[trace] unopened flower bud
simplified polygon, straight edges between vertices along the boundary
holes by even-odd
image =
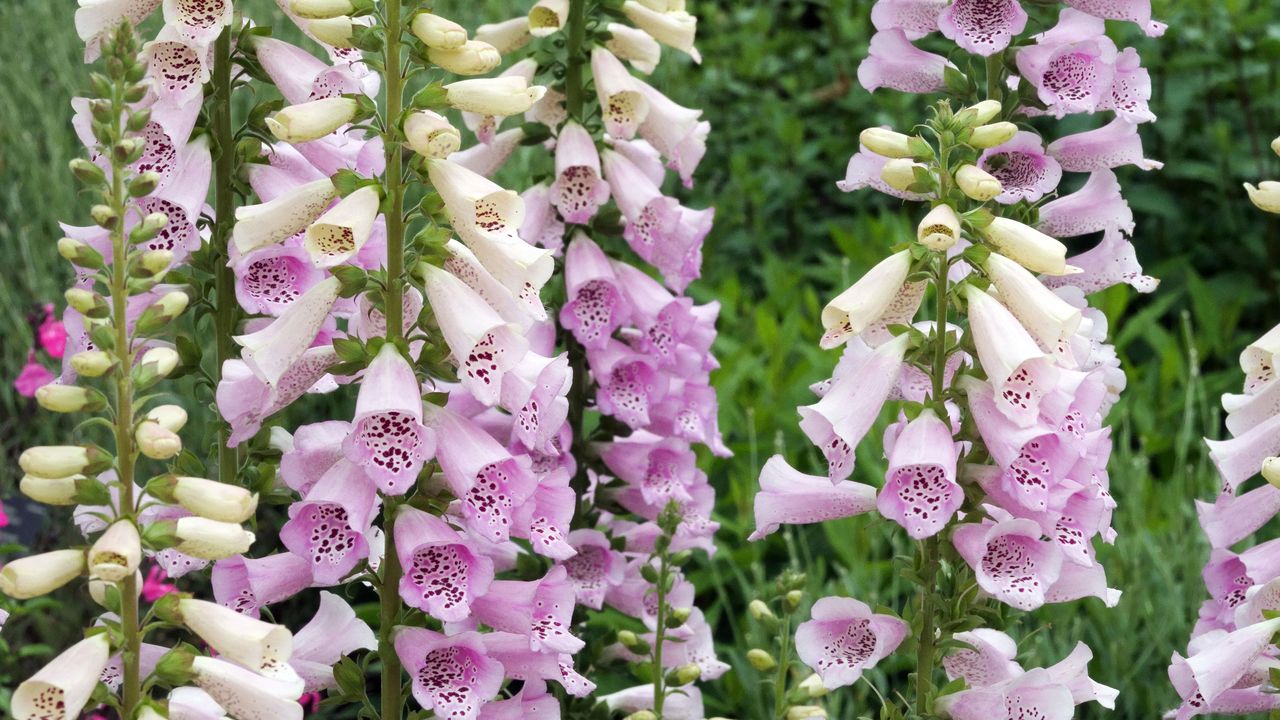
[[[671,685],[678,687],[686,685],[695,682],[701,678],[701,668],[695,663],[688,663],[675,668],[668,676]]]
[[[529,110],[546,93],[546,87],[538,85],[530,86],[525,78],[518,76],[508,76],[458,81],[445,86],[447,103],[456,109],[481,115],[503,117],[521,114]]]
[[[1280,182],[1274,181],[1262,181],[1256,186],[1249,183],[1244,184],[1250,199],[1257,208],[1269,213],[1280,214]]]
[[[465,28],[453,21],[428,12],[420,12],[413,17],[410,27],[411,32],[425,45],[430,49],[445,50],[460,48],[468,41],[468,34]]]
[[[258,495],[244,488],[203,478],[169,475],[152,479],[147,486],[147,493],[164,502],[176,503],[199,516],[224,522],[240,523],[252,516],[257,507]]]
[[[129,137],[118,140],[111,150],[114,156],[119,162],[134,162],[145,147],[145,139],[134,137]]]
[[[176,350],[164,346],[153,348],[144,353],[140,360],[139,367],[148,368],[158,377],[167,377],[178,365],[180,357]]]
[[[290,143],[300,143],[316,140],[332,133],[342,126],[351,122],[356,116],[359,106],[355,99],[344,97],[331,97],[288,106],[265,120],[269,130],[280,140]]]
[[[111,356],[102,350],[85,350],[70,357],[70,364],[75,373],[80,376],[94,378],[102,376],[114,366],[115,362]]]
[[[291,0],[290,5],[292,12],[300,17],[308,19],[326,19],[344,15],[348,15],[355,11],[353,4],[348,0]]]
[[[0,570],[0,592],[13,599],[27,599],[44,595],[64,585],[82,574],[85,568],[85,556],[83,551],[75,549],[63,549],[25,557],[11,561]]]
[[[1280,137],[1278,137],[1272,141],[1270,146],[1273,151],[1278,155],[1280,155]]]
[[[984,202],[994,199],[1003,192],[1003,187],[999,180],[989,173],[973,164],[962,166],[956,173],[955,178],[958,186],[967,197],[977,201]]]
[[[160,179],[159,173],[152,171],[148,171],[134,177],[129,181],[128,190],[130,196],[137,198],[144,197],[153,193],[158,186]]]
[[[917,240],[928,249],[939,252],[945,251],[954,245],[960,238],[961,230],[960,221],[954,210],[949,205],[941,204],[932,209],[918,225]]]
[[[967,126],[980,126],[989,123],[1000,114],[1003,108],[1002,103],[996,100],[984,100],[962,110],[956,114],[956,120]]]
[[[130,113],[126,123],[126,129],[131,132],[140,132],[149,124],[151,117],[151,111],[148,107]]]
[[[308,29],[319,41],[337,48],[350,48],[353,32],[353,23],[349,16],[343,15],[333,18],[312,20],[308,25]]]
[[[94,475],[110,467],[111,457],[103,451],[93,446],[40,446],[27,449],[19,458],[19,465],[26,474],[44,478],[60,478],[78,474]]]
[[[776,667],[776,660],[766,651],[759,648],[753,648],[748,651],[747,658],[752,667],[761,672],[766,672]]]
[[[651,711],[647,710],[641,710],[626,716],[625,716],[624,720],[658,720],[657,715]]]
[[[24,475],[20,481],[19,488],[22,494],[35,501],[50,505],[73,505],[77,503],[77,483],[87,478],[78,474],[59,478],[46,478],[30,475]]]
[[[788,610],[793,611],[797,609],[803,600],[803,592],[800,590],[791,590],[784,597]]]
[[[69,288],[63,295],[69,307],[89,318],[102,319],[108,315],[110,309],[103,297],[89,290],[80,288]]]
[[[485,74],[491,71],[501,63],[501,55],[492,45],[476,40],[469,40],[459,47],[448,49],[428,48],[428,59],[434,64],[451,73],[468,76]]]
[[[144,277],[150,277],[161,274],[168,269],[173,260],[173,251],[164,249],[154,249],[146,251],[140,258],[138,265],[142,272]]]
[[[117,592],[122,591],[122,589],[117,583],[90,576],[88,584],[88,588],[91,599],[96,603],[104,607],[108,607],[108,588],[116,588]],[[135,587],[138,592],[141,591],[143,580],[140,572],[135,570]]]
[[[60,239],[57,244],[58,252],[63,258],[80,267],[95,269],[103,268],[104,262],[101,253],[81,241],[65,237]]]
[[[153,676],[168,686],[179,687],[189,684],[193,677],[192,668],[196,655],[195,648],[184,643],[175,647],[166,653],[159,659],[153,672]]]
[[[187,307],[189,300],[185,292],[178,291],[172,291],[163,296],[144,310],[134,326],[137,332],[146,335],[156,332],[178,317]]]
[[[111,230],[117,225],[119,218],[115,211],[107,205],[99,204],[92,207],[90,211],[91,218],[96,225],[105,229]]]
[[[129,241],[133,244],[139,244],[153,240],[168,223],[168,217],[165,213],[157,212],[148,214],[129,234]]]
[[[111,582],[118,582],[136,572],[141,561],[141,543],[137,528],[130,519],[114,521],[90,548],[88,560],[89,569],[92,576]]]
[[[1016,136],[1018,129],[1015,124],[1008,122],[998,122],[977,127],[973,129],[968,144],[974,148],[983,149],[995,147],[1009,141]]]
[[[175,432],[171,431],[152,421],[141,422],[135,432],[135,438],[139,451],[146,457],[157,460],[167,460],[176,456],[182,451],[182,442]]]
[[[817,698],[826,695],[829,691],[823,684],[820,675],[814,673],[803,680],[798,687],[810,698]]]
[[[911,146],[912,137],[898,132],[882,128],[869,128],[861,132],[860,139],[861,144],[875,154],[890,158],[911,158],[915,154]]]
[[[168,720],[167,716],[162,714],[152,706],[148,705],[145,705],[139,709],[136,715],[136,720]]]
[[[94,389],[55,383],[50,383],[37,389],[35,397],[41,407],[52,412],[64,413],[81,412],[98,412],[106,406],[106,400],[102,393]]]
[[[176,542],[174,546],[178,551],[201,559],[216,560],[247,552],[254,541],[254,534],[242,528],[239,524],[218,521],[196,516],[179,518],[174,525],[173,532]]]
[[[805,705],[803,706],[793,706],[786,711],[785,720],[814,720],[827,718],[826,710],[819,706]]]
[[[881,178],[891,187],[900,191],[907,191],[916,181],[916,169],[924,169],[924,166],[907,158],[895,158],[887,161],[881,170]]]
[[[748,611],[751,617],[757,621],[767,619],[776,619],[775,615],[765,602],[759,599],[753,599],[748,606]]]
[[[1280,458],[1274,457],[1269,457],[1264,460],[1261,471],[1263,477],[1270,485],[1280,488]]]
[[[105,183],[106,179],[105,173],[100,166],[84,158],[75,158],[69,164],[69,168],[78,180],[87,184],[100,184]]]
[[[1066,264],[1066,247],[1059,241],[1029,226],[1007,218],[996,217],[983,231],[988,241],[1002,254],[1017,262],[1030,271],[1052,275],[1067,275],[1071,270]]]
[[[691,612],[691,608],[686,607],[672,608],[668,616],[668,618],[676,624],[670,627],[678,627],[686,622],[690,616]]]
[[[410,114],[404,124],[405,137],[409,146],[417,153],[428,158],[443,159],[459,149],[461,144],[461,134],[447,119],[435,112],[428,110],[424,110]]]

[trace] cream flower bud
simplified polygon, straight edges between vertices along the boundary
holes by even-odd
[[[983,149],[995,147],[1011,140],[1017,135],[1018,129],[1015,124],[1008,122],[999,122],[985,125],[974,128],[968,144],[974,148]]]
[[[1280,488],[1280,458],[1276,457],[1269,457],[1264,460],[1261,470],[1261,474],[1266,481],[1273,486]]]
[[[870,151],[878,155],[891,158],[910,158],[915,155],[911,147],[912,137],[898,132],[882,128],[869,128],[862,131],[860,135],[860,143]]]
[[[314,20],[309,23],[307,28],[315,38],[326,44],[339,48],[352,48],[351,40],[354,27],[350,16],[343,15],[338,17]]]
[[[955,173],[955,179],[958,186],[967,197],[977,201],[984,202],[994,199],[1003,192],[1003,187],[998,179],[975,165],[970,164],[962,167]]]
[[[355,9],[350,0],[291,0],[290,8],[294,14],[307,19],[324,19],[351,14]]]
[[[131,520],[117,520],[98,538],[89,551],[88,560],[90,575],[111,582],[118,582],[137,571],[141,561],[141,542],[137,528]]]
[[[84,572],[86,563],[84,551],[75,549],[63,549],[25,557],[11,561],[0,570],[0,592],[14,599],[27,599],[47,594],[78,577]]]
[[[59,478],[80,473],[95,474],[110,466],[111,457],[97,448],[85,446],[39,446],[25,450],[19,458],[19,465],[25,473],[44,478]]]
[[[217,603],[187,598],[177,601],[177,614],[181,622],[202,639],[222,657],[269,677],[296,678],[288,663],[293,650],[293,636],[286,627],[253,618]]]
[[[109,635],[105,632],[99,632],[71,646],[56,657],[30,678],[20,684],[14,692],[11,701],[12,717],[16,720],[33,720],[78,718],[97,686],[101,675],[109,661],[111,652]]]
[[[546,37],[562,29],[567,22],[570,4],[569,0],[539,0],[530,10],[527,16],[529,31],[533,37]]]
[[[189,297],[183,291],[172,291],[163,296],[145,309],[135,324],[136,331],[142,334],[149,334],[160,330],[183,313],[189,304]]]
[[[922,169],[926,167],[907,158],[894,158],[887,161],[881,171],[881,178],[890,186],[899,191],[908,191],[908,188],[916,182],[916,168]]]
[[[803,680],[798,687],[803,691],[811,698],[817,698],[826,695],[829,691],[823,684],[821,680],[821,676],[816,673],[813,673]]]
[[[118,583],[91,576],[87,584],[90,596],[93,601],[98,604],[105,607],[107,598],[107,588],[114,586],[118,586]],[[143,579],[140,571],[135,571],[135,590],[140,594],[143,583]],[[122,591],[124,588],[118,588]]]
[[[99,300],[100,296],[93,292],[82,288],[71,288],[64,292],[64,298],[69,306],[83,315],[92,317],[95,313],[96,308],[99,306]],[[105,301],[100,304],[105,308]]]
[[[955,212],[949,205],[941,204],[934,208],[923,218],[918,227],[917,238],[919,242],[927,248],[934,251],[945,251],[954,245],[960,238],[961,225],[959,219]]]
[[[195,514],[213,520],[231,523],[242,523],[254,514],[258,503],[258,495],[244,488],[202,478],[179,476],[163,476],[148,483],[148,492],[163,500],[175,502]]]
[[[187,412],[180,406],[171,404],[157,406],[146,413],[145,419],[157,423],[165,429],[175,433],[180,432],[188,420]]]
[[[1278,137],[1272,141],[1270,145],[1271,149],[1278,155],[1280,155],[1280,137]]]
[[[957,116],[975,126],[980,126],[988,123],[1000,114],[1003,108],[1002,103],[996,100],[984,100],[963,110],[957,114]]]
[[[146,252],[141,256],[139,263],[140,268],[144,271],[146,277],[153,277],[162,273],[168,269],[173,260],[174,256],[172,250],[158,249],[154,249]]]
[[[153,421],[145,421],[140,423],[135,433],[135,438],[139,451],[146,457],[157,460],[167,460],[176,456],[182,451],[182,443],[180,438],[173,432]]]
[[[458,23],[428,12],[420,12],[414,16],[410,24],[410,30],[423,44],[432,49],[444,50],[460,48],[468,41],[468,34],[465,28]]]
[[[109,354],[100,350],[87,350],[75,354],[70,359],[71,368],[79,375],[85,377],[99,377],[105,374],[116,364]]]
[[[1264,181],[1255,186],[1249,183],[1244,184],[1250,199],[1257,208],[1269,213],[1280,214],[1280,182],[1274,181]]]
[[[96,412],[104,408],[106,404],[104,396],[96,390],[72,385],[66,385],[51,383],[37,389],[35,397],[41,407],[52,412],[64,413],[81,412]]]
[[[29,475],[24,475],[20,481],[19,488],[22,494],[35,501],[51,505],[73,505],[77,503],[78,482],[88,479],[84,475],[75,474],[64,477],[56,478],[46,478]]]
[[[762,672],[766,672],[776,667],[776,660],[766,651],[760,648],[751,648],[747,654],[747,658],[752,667],[757,670]]]
[[[775,615],[769,607],[763,600],[757,599],[753,599],[748,606],[748,610],[751,617],[756,620],[771,619],[776,619]]]
[[[428,48],[428,59],[434,64],[449,72],[460,75],[480,75],[490,72],[501,63],[501,54],[492,45],[476,40],[469,40],[459,47],[448,49]]]
[[[1061,242],[1026,225],[1010,219],[997,217],[984,231],[987,240],[1001,253],[1031,271],[1053,275],[1071,274],[1072,270],[1065,262],[1066,248]]]
[[[819,706],[807,705],[797,705],[789,708],[786,713],[785,720],[815,720],[824,719],[828,717],[825,709]]]
[[[177,366],[181,358],[175,349],[168,347],[155,347],[144,353],[140,361],[140,366],[154,365],[154,371],[157,377],[167,377]]]
[[[355,99],[343,97],[331,97],[288,106],[266,119],[266,124],[275,137],[287,143],[301,143],[315,140],[333,133],[340,127],[349,123],[354,119],[358,110],[358,104]]]
[[[404,131],[407,142],[414,151],[427,158],[443,159],[459,149],[461,144],[461,134],[446,118],[428,109],[410,114],[404,123]]]
[[[255,539],[254,534],[242,528],[239,524],[219,521],[193,516],[178,519],[175,524],[174,532],[177,542],[175,549],[185,554],[201,559],[216,560],[247,552]]]
[[[486,24],[479,26],[475,32],[475,39],[493,45],[500,53],[505,54],[513,52],[525,46],[531,39],[527,17],[521,16],[500,23]]]
[[[504,76],[500,77],[458,81],[444,86],[448,103],[458,110],[487,116],[504,117],[526,113],[546,92],[546,87],[537,85],[530,86],[526,78],[518,76]]]

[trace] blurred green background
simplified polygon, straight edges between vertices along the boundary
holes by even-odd
[[[688,205],[718,207],[703,279],[690,292],[723,303],[718,376],[722,427],[736,456],[707,466],[720,495],[721,551],[694,577],[733,672],[706,687],[710,714],[765,718],[760,677],[743,659],[755,637],[744,617],[744,605],[786,565],[804,566],[814,596],[837,593],[894,606],[900,586],[891,557],[896,534],[887,524],[860,519],[789,531],[760,544],[746,544],[758,469],[771,453],[783,452],[802,469],[816,469],[818,456],[799,431],[794,407],[811,401],[808,385],[827,376],[837,357],[816,348],[820,306],[915,228],[897,202],[869,191],[847,195],[835,189],[864,126],[912,122],[923,115],[923,99],[883,91],[870,96],[852,78],[870,37],[870,0],[691,1],[700,21],[701,67],[676,59],[660,71],[657,85],[682,104],[705,108],[714,129]],[[1113,586],[1125,591],[1119,607],[1108,610],[1097,600],[1052,607],[1018,620],[1011,632],[1035,665],[1055,663],[1080,639],[1094,647],[1093,677],[1122,690],[1115,718],[1154,717],[1177,702],[1164,674],[1170,653],[1184,647],[1204,592],[1198,573],[1209,551],[1195,522],[1192,499],[1209,497],[1217,485],[1199,437],[1221,435],[1217,395],[1240,384],[1235,358],[1244,344],[1279,320],[1277,220],[1253,210],[1239,184],[1280,175],[1280,163],[1266,145],[1280,130],[1280,19],[1272,0],[1155,1],[1156,16],[1171,25],[1165,37],[1154,40],[1115,22],[1112,35],[1138,49],[1154,80],[1157,123],[1143,128],[1147,156],[1168,163],[1162,172],[1119,171],[1139,224],[1135,242],[1148,272],[1164,282],[1150,298],[1118,287],[1093,298],[1108,315],[1130,387],[1111,418],[1117,440],[1111,471],[1119,544],[1099,552]],[[70,274],[55,252],[59,220],[83,223],[88,205],[64,169],[81,151],[70,128],[69,99],[86,85],[70,0],[4,0],[0,5],[0,412],[0,499],[15,496],[17,452],[29,445],[62,437],[70,428],[11,391],[32,341],[29,315],[37,304],[59,300]],[[509,1],[477,0],[467,3],[438,2],[438,9],[471,26],[513,15]],[[79,627],[50,612],[24,618],[26,629],[57,648]],[[877,711],[863,683],[828,703],[833,717],[851,718]],[[0,674],[17,663],[27,670],[49,648],[33,642],[0,663]],[[867,442],[858,476],[872,479],[884,462]],[[886,672],[901,680],[907,660],[898,657],[871,675],[883,687]],[[1103,717],[1095,706],[1083,706],[1078,717]],[[58,533],[65,515],[41,533]]]

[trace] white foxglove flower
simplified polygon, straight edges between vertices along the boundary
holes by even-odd
[[[1058,368],[1011,312],[989,294],[969,284],[964,291],[970,322],[970,328],[981,364],[996,391],[996,405],[1007,418],[1020,427],[1029,427],[1038,420],[1040,400],[1056,387],[1059,375]]]
[[[446,118],[428,109],[410,114],[404,122],[405,139],[412,150],[425,158],[443,159],[457,151],[461,145],[461,134]]]
[[[414,16],[410,24],[410,30],[423,44],[432,49],[444,50],[460,48],[468,41],[468,34],[465,28],[453,21],[428,12],[420,12]]]
[[[475,39],[486,42],[494,46],[500,53],[505,54],[513,52],[525,46],[531,40],[531,36],[527,17],[521,16],[498,23],[480,25],[475,32]]]
[[[141,542],[137,528],[131,520],[123,519],[114,522],[98,539],[90,549],[88,557],[89,571],[92,576],[108,582],[118,582],[135,573],[141,563]]]
[[[503,117],[525,113],[546,94],[546,87],[538,85],[531,86],[526,78],[515,76],[464,80],[444,85],[448,105],[460,110],[488,116]]]
[[[918,227],[917,239],[925,247],[934,251],[944,251],[950,248],[960,239],[961,229],[960,221],[954,210],[949,205],[941,204],[934,208],[923,218]]]
[[[490,44],[477,40],[469,40],[459,47],[447,49],[428,48],[428,59],[434,64],[451,73],[468,76],[485,74],[496,68],[501,62],[501,54]]]
[[[105,469],[109,466],[110,458],[103,452],[94,448],[79,446],[39,446],[26,449],[19,458],[19,466],[27,474],[44,478],[59,478],[80,473],[94,473]]]
[[[73,549],[63,549],[12,560],[0,570],[0,592],[14,599],[27,599],[47,594],[78,577],[85,571],[86,563],[84,551]]]
[[[696,62],[701,63],[701,55],[694,46],[697,28],[697,18],[682,10],[657,11],[636,0],[627,0],[623,5],[623,12],[631,22],[663,44],[687,54]]]
[[[332,277],[318,283],[296,300],[276,319],[264,328],[253,333],[234,337],[235,342],[242,347],[242,360],[270,387],[276,386],[284,374],[311,346],[337,298],[340,287],[338,279]]]
[[[1280,214],[1280,182],[1274,181],[1264,181],[1255,186],[1249,183],[1243,184],[1250,199],[1257,208],[1269,213]]]
[[[298,186],[267,203],[241,207],[236,210],[236,221],[233,231],[233,238],[239,251],[245,254],[257,248],[281,242],[303,231],[324,212],[336,195],[336,189],[330,179],[325,178]]]
[[[228,607],[212,602],[188,598],[177,601],[177,610],[181,622],[200,637],[222,657],[255,671],[267,678],[287,682],[301,682],[287,662],[293,652],[293,636],[287,628],[244,615]]]
[[[910,270],[911,262],[910,252],[905,250],[890,256],[880,262],[849,288],[827,304],[820,317],[825,331],[822,343],[823,348],[834,347],[862,332],[879,319],[891,305],[905,282]]]
[[[11,709],[15,720],[70,720],[78,717],[98,684],[100,675],[110,660],[110,637],[104,632],[84,639],[61,653],[30,678],[19,685],[12,695]]]
[[[255,539],[254,534],[242,528],[239,524],[218,521],[196,516],[179,518],[175,524],[176,550],[192,557],[209,560],[218,560],[247,552]]]
[[[1071,274],[1071,268],[1065,263],[1066,247],[1061,242],[1024,224],[1007,218],[996,217],[984,231],[986,238],[1000,253],[1022,265],[1030,271],[1054,275]]]
[[[356,9],[350,0],[291,0],[290,9],[294,14],[306,19],[324,19],[336,17],[340,15],[349,15]]]
[[[218,703],[227,713],[238,720],[302,720],[303,709],[296,699],[301,695],[303,688],[301,681],[285,682],[263,677],[251,671],[228,662],[208,657],[195,657],[191,668],[196,684]]]
[[[618,59],[607,48],[597,47],[592,50],[591,59],[592,71],[606,131],[615,139],[626,140],[632,139],[649,113],[649,104],[638,84]]]
[[[1047,288],[1033,275],[1019,264],[997,253],[991,253],[984,264],[984,269],[998,291],[1000,301],[1039,342],[1042,348],[1055,353],[1067,353],[1066,341],[1075,334],[1080,325],[1082,316],[1080,311]]]
[[[266,124],[275,137],[287,143],[303,143],[319,139],[332,133],[355,118],[358,108],[356,100],[344,97],[331,97],[288,106],[266,119]]]
[[[661,59],[661,45],[647,33],[632,27],[618,23],[609,23],[605,28],[611,37],[605,44],[606,48],[620,59],[628,62],[637,70],[647,75],[652,73]]]
[[[317,267],[330,268],[342,263],[360,251],[370,237],[380,204],[380,196],[376,187],[366,185],[356,190],[341,200],[307,227],[303,246]]]

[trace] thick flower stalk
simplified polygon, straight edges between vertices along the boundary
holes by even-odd
[[[1280,509],[1280,417],[1273,400],[1280,392],[1275,370],[1280,350],[1280,326],[1250,344],[1239,356],[1245,377],[1242,393],[1222,395],[1229,439],[1205,441],[1222,483],[1214,502],[1196,501],[1197,515],[1212,548],[1202,575],[1210,597],[1202,605],[1185,655],[1173,653],[1168,675],[1183,702],[1170,716],[1181,720],[1202,715],[1245,715],[1280,710],[1280,694],[1276,694],[1276,645],[1280,624],[1280,569],[1274,564],[1278,541],[1272,538],[1241,550],[1232,549],[1267,525]],[[1251,201],[1264,212],[1280,214],[1277,182],[1244,185]],[[1280,138],[1271,145],[1280,154]]]
[[[289,658],[292,637],[288,630],[264,622],[229,640],[198,619],[200,609],[217,607],[179,594],[165,594],[166,602],[188,604],[190,612],[172,616],[158,600],[143,614],[140,565],[146,556],[168,564],[195,564],[244,551],[255,537],[239,525],[256,509],[256,495],[208,480],[162,474],[149,481],[141,480],[145,466],[170,460],[183,451],[180,433],[188,418],[181,406],[155,403],[157,384],[176,370],[180,360],[169,339],[188,304],[187,291],[167,278],[179,252],[190,252],[179,240],[183,208],[169,183],[176,168],[152,157],[154,124],[174,110],[161,99],[155,58],[141,48],[128,22],[112,17],[115,27],[92,37],[91,52],[102,56],[103,72],[92,75],[93,98],[78,100],[79,128],[91,158],[73,161],[71,170],[99,201],[90,211],[93,227],[70,228],[58,251],[77,268],[77,284],[67,292],[69,338],[62,378],[37,390],[36,399],[47,411],[97,415],[79,427],[86,432],[99,427],[111,429],[110,450],[94,443],[30,448],[20,456],[22,492],[40,503],[76,507],[75,518],[90,544],[11,561],[0,570],[0,591],[14,599],[37,598],[85,576],[91,596],[106,609],[83,641],[66,650],[13,692],[12,711],[17,719],[76,718],[91,700],[105,702],[123,718],[166,716],[180,694],[222,712],[220,705],[236,708],[241,697],[192,668],[199,663],[221,663],[253,677],[271,676],[274,696],[289,702],[301,691],[301,680],[281,660]],[[214,661],[184,644],[170,649],[145,642],[156,629],[184,626],[228,661]],[[202,167],[207,183],[208,157],[198,145],[190,150],[186,193],[201,188]],[[246,705],[240,717],[266,717]],[[172,690],[168,698],[154,696],[155,690]]]
[[[541,1],[529,7],[526,17],[485,26],[477,32],[512,51],[532,42],[532,53],[501,72],[507,80],[548,77],[548,93],[524,114],[524,124],[504,123],[513,112],[467,114],[464,120],[481,143],[455,156],[481,175],[496,172],[517,145],[531,146],[548,173],[522,193],[526,210],[518,231],[524,240],[557,253],[563,296],[544,337],[568,351],[574,382],[565,404],[543,419],[537,436],[519,439],[543,469],[567,485],[561,491],[577,502],[571,533],[559,540],[554,553],[582,607],[574,622],[581,623],[607,605],[634,619],[618,631],[616,644],[590,637],[584,656],[597,659],[588,672],[605,673],[611,661],[628,661],[637,686],[600,698],[610,709],[640,717],[703,717],[701,693],[693,682],[718,678],[728,667],[715,658],[711,627],[693,603],[695,591],[682,570],[696,548],[712,552],[714,490],[697,466],[696,445],[727,456],[717,425],[716,396],[709,383],[717,304],[697,306],[683,292],[700,274],[703,242],[711,227],[713,210],[688,208],[662,189],[676,178],[687,187],[704,153],[709,126],[697,109],[682,107],[645,81],[667,48],[699,60],[694,44],[697,20],[681,2],[596,3],[585,0]]]
[[[998,604],[1022,610],[1094,596],[1110,607],[1119,600],[1095,554],[1094,539],[1114,542],[1107,465],[1111,440],[1105,418],[1125,384],[1101,313],[1087,306],[1086,295],[1122,282],[1150,292],[1157,282],[1142,274],[1129,239],[1135,226],[1113,170],[1121,166],[1160,167],[1142,156],[1138,125],[1155,119],[1147,107],[1151,84],[1133,49],[1120,52],[1105,34],[1104,18],[1138,21],[1153,35],[1162,30],[1143,3],[1066,3],[1052,29],[1023,40],[1029,12],[1017,0],[933,2],[878,0],[871,14],[878,31],[857,75],[864,88],[948,94],[909,135],[886,128],[867,129],[839,187],[847,191],[868,187],[922,206],[917,234],[825,306],[823,348],[845,347],[832,378],[814,387],[820,401],[799,409],[802,429],[827,461],[826,477],[802,474],[777,455],[765,465],[756,504],[757,540],[788,524],[805,524],[875,512],[900,526],[916,544],[915,558],[903,571],[918,587],[914,600],[894,615],[851,598],[821,598],[795,633],[795,651],[827,690],[850,685],[895,650],[914,655],[911,692],[884,692],[886,717],[1016,718],[1073,716],[1075,705],[1092,700],[1112,708],[1117,693],[1084,675],[1090,651],[1082,645],[1058,666],[1023,670],[1014,639],[983,624],[999,620]],[[854,481],[856,451],[888,407],[893,411],[882,441],[888,468],[881,483]],[[1099,129],[1060,138],[1046,146],[1028,118],[1104,112],[1114,116]],[[968,77],[941,55],[923,49],[935,32],[985,60],[985,77]],[[1056,198],[1064,173],[1090,173],[1080,190]],[[1101,242],[1072,256],[1063,240],[1101,234]],[[792,703],[816,697],[802,684],[778,689]]]

